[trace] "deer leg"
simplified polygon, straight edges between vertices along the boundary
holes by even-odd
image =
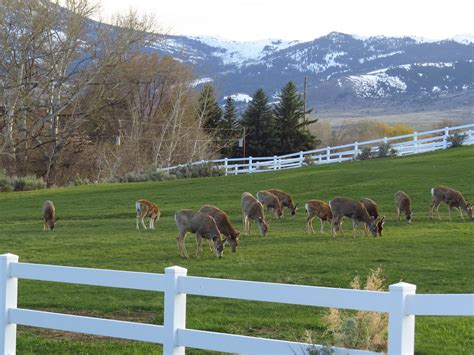
[[[145,216],[142,216],[141,219],[141,223],[145,230],[147,229],[146,224],[145,226],[144,220]]]
[[[440,216],[439,211],[440,204],[439,203],[436,207],[436,209],[437,215],[439,220],[441,220]]]
[[[400,222],[400,210],[401,209],[397,208],[397,221]]]
[[[150,229],[154,229],[153,222],[153,218],[151,217],[149,217],[149,227]]]
[[[139,217],[137,214],[136,221],[136,229],[139,230]]]
[[[322,234],[324,231],[324,222],[320,217],[320,233]],[[314,234],[314,229],[313,232]]]
[[[340,223],[341,219],[336,217],[333,217],[331,222],[331,226],[332,230],[333,238],[335,238],[338,230],[340,229],[341,231],[344,238],[344,233],[342,229],[343,228],[339,228]]]
[[[207,240],[209,249],[211,253],[212,254],[214,250],[214,246],[213,242],[209,239]]]
[[[464,219],[461,207],[457,208],[459,209],[460,215],[462,220],[464,221]]]
[[[200,234],[196,233],[196,251],[195,253],[196,257],[199,257],[199,252],[201,251],[202,247],[201,242],[202,244],[202,238]]]

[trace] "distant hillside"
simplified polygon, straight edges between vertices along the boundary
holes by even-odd
[[[474,72],[474,45],[472,36],[458,36],[452,39],[434,42],[429,42],[410,37],[394,38],[380,36],[367,38],[332,32],[326,36],[307,42],[273,40],[252,42],[235,42],[203,37],[168,36],[150,49],[173,57],[192,66],[198,77],[197,86],[212,80],[222,99],[231,94],[243,100],[254,93],[258,87],[263,87],[270,97],[274,97],[286,82],[293,80],[302,91],[305,75],[308,81],[308,102],[310,106],[316,105],[320,108],[331,109],[349,105],[357,108],[372,107],[404,108],[415,110],[435,104],[445,108],[455,106],[473,106]]]

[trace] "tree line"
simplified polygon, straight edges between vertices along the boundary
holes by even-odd
[[[276,102],[272,104],[263,89],[258,89],[239,118],[234,101],[231,96],[227,96],[224,110],[221,109],[216,100],[212,84],[206,84],[201,91],[199,102],[199,110],[203,118],[203,126],[208,133],[215,136],[215,144],[219,146],[219,152],[224,156],[265,156],[286,154],[315,148],[319,143],[315,136],[308,130],[308,125],[315,123],[318,119],[305,119],[311,110],[305,111],[305,104],[302,97],[298,92],[295,83],[291,81],[285,85],[277,96]]]
[[[246,155],[260,156],[285,153],[314,147],[318,143],[307,129],[303,102],[293,82],[288,83],[282,90],[277,103],[271,105],[263,89],[258,89],[240,118],[232,98],[228,98],[223,108],[217,103],[213,87],[206,84],[200,92],[193,85],[196,78],[191,69],[168,56],[159,56],[146,49],[166,40],[151,18],[141,17],[133,12],[117,15],[111,25],[89,20],[98,11],[97,6],[87,0],[48,1],[44,0],[1,0],[0,8],[0,172],[12,176],[32,175],[43,178],[49,185],[64,185],[78,177],[97,181],[158,167],[223,156],[240,156],[245,152],[237,143],[239,139],[245,139]],[[242,136],[244,126],[247,134]]]

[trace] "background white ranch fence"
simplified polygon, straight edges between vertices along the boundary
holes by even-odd
[[[323,164],[341,162],[355,160],[365,147],[370,147],[372,153],[377,154],[378,150],[378,146],[384,143],[389,143],[392,148],[396,150],[396,155],[401,156],[428,152],[447,148],[451,145],[447,139],[457,133],[465,134],[466,138],[463,144],[468,145],[474,144],[474,124],[464,125],[444,128],[392,137],[384,137],[384,138],[324,148],[278,156],[263,157],[228,158],[204,161],[206,160],[189,163],[192,165],[197,165],[210,163],[225,171],[225,175],[261,172],[302,167],[309,163],[314,164]],[[157,171],[169,171],[186,165],[181,164],[174,166],[162,168],[158,168]]]
[[[249,354],[307,354],[310,344],[220,333],[190,329],[186,329],[186,295],[194,295],[322,307],[331,307],[389,313],[388,354],[414,354],[415,316],[425,315],[436,316],[474,316],[474,294],[415,295],[416,286],[402,282],[390,286],[388,292],[358,290],[208,278],[187,276],[187,270],[177,266],[165,268],[165,274],[145,273],[21,263],[16,255],[5,254],[0,256],[0,352],[4,354],[14,354],[16,350],[16,324],[22,325],[105,336],[163,344],[163,354],[184,354],[186,347],[226,352]],[[145,324],[24,309],[17,307],[17,291],[19,278],[25,279],[164,292],[164,325]],[[368,351],[332,348],[338,354],[374,354]]]

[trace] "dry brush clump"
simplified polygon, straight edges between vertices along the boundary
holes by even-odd
[[[380,352],[387,352],[388,324],[388,314],[379,312],[359,311],[355,312],[330,308],[323,319],[327,326],[327,334],[332,336],[335,345],[346,348],[370,350]],[[364,287],[365,290],[376,291],[384,291],[384,280],[381,267],[374,270],[371,270]],[[351,288],[357,290],[361,290],[361,284],[360,277],[356,276],[351,283]]]

